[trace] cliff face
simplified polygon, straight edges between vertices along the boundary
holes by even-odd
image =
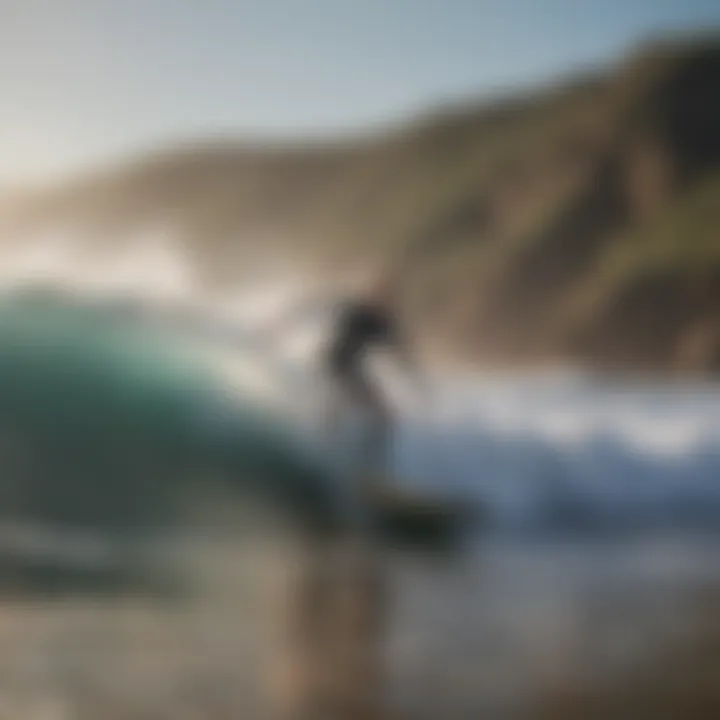
[[[114,246],[152,222],[170,223],[179,246],[191,257],[201,279],[210,285],[233,284],[253,257],[279,254],[319,262],[349,263],[402,260],[407,270],[409,309],[420,317],[428,337],[456,353],[477,359],[523,360],[572,357],[592,363],[685,370],[720,370],[720,122],[720,40],[713,36],[694,43],[659,44],[642,50],[607,73],[486,105],[447,109],[393,132],[337,145],[265,148],[218,142],[161,153],[42,195],[6,217],[6,236],[19,238],[30,228],[71,222],[94,247]]]

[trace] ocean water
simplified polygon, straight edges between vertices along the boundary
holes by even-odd
[[[595,375],[572,368],[494,372],[427,366],[421,387],[416,387],[386,360],[377,364],[377,382],[384,390],[397,421],[389,473],[397,483],[449,495],[475,505],[486,517],[486,528],[502,532],[612,533],[653,530],[713,533],[720,528],[720,383],[711,381]],[[288,339],[287,346],[297,351],[283,355],[279,377],[290,389],[285,394],[300,424],[321,428],[323,380],[316,371],[313,350],[321,333],[306,333],[304,347],[297,336]],[[355,437],[362,432],[362,420],[356,420]]]
[[[592,376],[574,369],[531,372],[484,373],[433,367],[429,369],[429,390],[417,393],[392,372],[383,377],[399,419],[392,470],[398,482],[431,487],[481,505],[497,530],[623,531],[651,527],[713,531],[720,517],[720,383]],[[207,354],[227,381],[228,396],[261,398],[292,415],[297,425],[321,442],[329,440],[322,424],[323,382],[315,370],[314,353],[326,330],[329,315],[311,281],[270,265],[259,268],[234,290],[211,292],[199,286],[192,265],[173,242],[172,229],[159,226],[117,245],[117,252],[87,254],[78,230],[56,230],[15,243],[2,266],[0,285],[8,294],[38,283],[68,292],[86,302],[124,307],[152,327],[162,325],[183,337],[185,349]],[[264,327],[290,315],[269,343],[264,336]],[[309,310],[299,312],[310,296]]]
[[[597,376],[571,369],[506,372],[460,371],[443,367],[428,367],[422,387],[415,387],[388,363],[377,366],[377,382],[385,391],[396,418],[392,452],[385,473],[396,483],[451,497],[479,511],[478,533],[525,536],[542,534],[613,537],[660,531],[709,536],[720,527],[720,382]],[[328,315],[298,329],[292,326],[268,344],[262,333],[265,322],[289,303],[287,293],[277,296],[264,287],[259,295],[246,296],[246,312],[229,317],[197,308],[143,305],[140,312],[132,304],[90,325],[89,337],[121,323],[139,325],[139,343],[155,337],[168,357],[187,358],[224,383],[227,406],[266,405],[327,458],[344,463],[337,482],[345,484],[367,459],[362,445],[363,419],[347,407],[347,427],[326,427],[327,383],[318,370],[318,352]],[[208,432],[222,434],[225,414],[210,412]],[[91,316],[103,303],[84,299],[81,312]],[[137,364],[130,347],[122,352]],[[165,373],[155,368],[159,383]]]
[[[391,476],[399,484],[450,497],[481,512],[460,556],[436,563],[403,557],[390,562],[393,609],[388,634],[389,697],[399,710],[418,718],[545,717],[566,691],[586,690],[594,698],[619,692],[630,693],[629,718],[641,684],[654,697],[679,702],[656,672],[670,672],[670,677],[692,677],[700,669],[720,679],[720,670],[702,648],[720,634],[716,606],[720,575],[720,384],[704,381],[596,376],[574,369],[494,373],[431,368],[426,387],[418,391],[393,372],[379,373],[399,420]],[[319,411],[310,397],[299,416],[311,418]],[[312,361],[305,355],[305,371],[312,377]],[[584,717],[578,709],[557,717]]]
[[[702,382],[596,377],[575,369],[495,373],[429,368],[427,388],[419,392],[392,371],[378,371],[399,419],[390,475],[396,482],[451,496],[483,512],[463,553],[451,558],[387,557],[391,602],[386,634],[388,702],[416,718],[533,717],[538,704],[559,685],[588,682],[602,688],[638,675],[647,678],[648,663],[656,656],[676,655],[674,641],[684,638],[690,620],[698,619],[697,599],[720,585],[720,384]],[[235,711],[251,716],[238,689],[249,650],[265,642],[251,639],[261,598],[249,609],[241,609],[228,583],[245,591],[254,555],[245,563],[232,545],[224,556],[211,541],[196,564],[205,573],[218,564],[207,584],[213,602],[198,605],[190,621],[159,606],[151,618],[142,605],[139,620],[128,609],[127,634],[116,632],[122,614],[116,606],[74,599],[72,623],[65,620],[68,605],[16,605],[9,609],[3,632],[17,647],[28,648],[26,662],[16,653],[3,658],[0,699],[20,682],[36,695],[35,666],[62,645],[51,675],[53,688],[73,701],[69,680],[102,695],[111,684],[113,697],[137,702],[136,655],[152,635],[164,684],[148,683],[148,703],[188,705],[180,696],[193,682],[204,688],[194,699],[201,717],[206,696],[225,698]],[[258,328],[295,301],[289,288],[262,287],[213,302],[184,297],[176,306],[146,300],[139,318],[149,326],[171,327],[177,351],[197,353],[212,364],[227,383],[228,399],[252,396],[281,410],[312,442],[337,447],[323,426],[323,387],[314,360],[324,320],[286,331],[269,347],[258,342]],[[720,631],[716,613],[703,618],[705,635]],[[200,642],[206,650],[196,666],[187,662]]]
[[[484,503],[498,527],[619,531],[655,527],[711,531],[720,528],[720,385],[696,382],[646,382],[616,378],[595,379],[579,373],[559,372],[542,374],[438,376],[434,398],[421,410],[406,408],[395,461],[398,475],[419,483],[439,485],[453,493],[475,498]]]

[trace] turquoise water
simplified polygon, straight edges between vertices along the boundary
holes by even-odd
[[[29,297],[5,301],[0,308],[0,424],[6,447],[3,509],[5,517],[97,525],[127,524],[136,527],[173,514],[179,498],[220,482],[245,495],[261,496],[296,520],[327,520],[333,500],[323,468],[282,416],[256,398],[232,392],[205,356],[192,352],[187,343],[167,329],[143,323],[118,312],[55,298]]]

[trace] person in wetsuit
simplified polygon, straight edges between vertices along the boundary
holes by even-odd
[[[326,415],[327,428],[332,436],[348,410],[360,412],[370,427],[374,447],[385,460],[390,447],[394,416],[380,386],[375,380],[368,363],[369,356],[374,349],[389,348],[403,360],[406,367],[416,370],[409,344],[406,340],[398,315],[400,280],[395,273],[383,273],[366,291],[353,298],[330,302],[325,292],[318,298],[297,304],[263,329],[263,336],[268,340],[273,338],[284,328],[305,316],[314,317],[324,314],[330,304],[334,312],[334,321],[320,354],[320,371],[329,393],[329,403]]]
[[[383,278],[363,297],[346,301],[339,307],[332,330],[324,351],[324,370],[331,384],[331,405],[328,420],[332,430],[337,419],[337,413],[347,405],[362,412],[372,425],[373,434],[378,451],[386,457],[389,450],[393,420],[392,413],[383,393],[373,378],[367,363],[370,351],[384,347],[392,350],[402,358],[407,364],[411,364],[411,354],[397,315],[397,287],[391,278]]]

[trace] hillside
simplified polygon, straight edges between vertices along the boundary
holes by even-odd
[[[604,72],[492,102],[441,110],[404,127],[339,144],[264,147],[220,140],[170,149],[77,181],[5,213],[3,226],[7,244],[43,228],[71,226],[93,252],[118,245],[144,228],[161,222],[172,227],[177,244],[191,259],[201,283],[214,287],[232,285],[258,256],[345,265],[403,259],[408,272],[408,309],[419,318],[428,341],[452,354],[486,362],[573,358],[602,365],[705,372],[720,370],[720,39],[711,36],[696,40],[658,43],[643,48]]]

